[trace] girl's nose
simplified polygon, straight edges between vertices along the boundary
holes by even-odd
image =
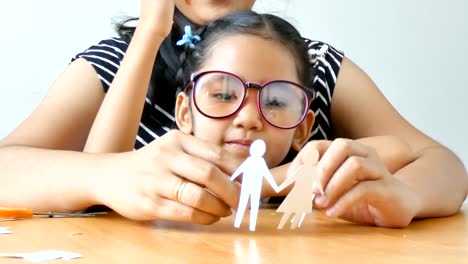
[[[258,90],[251,88],[247,90],[246,98],[238,111],[234,116],[233,124],[237,127],[242,127],[247,130],[258,130],[262,129],[263,125],[262,117],[258,109],[257,102]]]

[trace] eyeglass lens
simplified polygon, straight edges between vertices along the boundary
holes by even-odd
[[[245,95],[246,90],[242,81],[236,77],[223,73],[214,72],[205,74],[196,81],[194,89],[195,103],[200,111],[206,115],[211,117],[218,118],[229,116],[236,112],[242,105]],[[293,127],[299,123],[307,110],[307,96],[302,87],[287,82],[278,81],[267,84],[261,91],[259,95],[259,108],[263,117],[270,123],[275,126],[286,128]]]

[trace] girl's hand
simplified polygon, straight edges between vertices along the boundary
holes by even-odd
[[[175,0],[140,0],[140,15],[138,24],[137,28],[139,29],[144,28],[150,30],[152,34],[156,34],[163,39],[168,36],[171,30],[173,21],[173,17],[175,8]]]
[[[303,148],[290,167],[290,171],[294,170],[299,165],[304,162],[303,157],[308,151],[317,150],[321,157],[317,166],[318,174],[314,184],[316,196],[315,205],[326,210],[327,215],[344,219],[349,221],[386,227],[402,227],[407,226],[415,215],[419,207],[418,200],[410,189],[404,184],[391,174],[374,148],[365,145],[356,141],[344,139],[337,139],[333,141],[318,141],[310,142]],[[320,195],[319,186],[323,186],[324,194]],[[408,163],[404,162],[400,168]]]
[[[220,167],[229,172],[235,168],[229,168],[229,157],[218,147],[174,129],[139,151],[116,154],[109,159],[109,163],[104,165],[113,167],[111,175],[103,176],[103,180],[99,182],[95,191],[96,200],[128,218],[138,220],[155,220],[159,219],[202,224],[209,224],[231,214],[230,208],[237,208],[240,189],[240,184],[229,181],[229,175],[222,171]],[[184,180],[188,182],[180,196],[180,202],[177,198],[177,189]]]

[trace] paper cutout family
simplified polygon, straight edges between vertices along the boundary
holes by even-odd
[[[315,165],[317,164],[319,156],[318,152],[311,152],[306,158],[306,162],[300,167],[278,187],[268,168],[263,156],[266,150],[266,146],[264,140],[258,139],[253,142],[250,147],[250,155],[238,168],[229,179],[234,180],[241,174],[243,174],[241,191],[239,203],[235,218],[234,227],[239,228],[241,223],[250,197],[250,209],[249,230],[255,231],[260,201],[261,191],[263,176],[274,190],[278,193],[288,186],[295,183],[291,190],[277,210],[276,212],[282,212],[283,215],[277,228],[282,229],[292,214],[291,225],[291,230],[300,227],[306,215],[312,211],[312,202],[315,196],[312,191],[313,185],[313,180],[317,174]]]

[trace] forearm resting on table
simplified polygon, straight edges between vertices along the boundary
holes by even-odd
[[[2,191],[0,191],[0,207],[12,207],[29,208],[35,211],[71,212],[81,210],[97,203],[94,199],[92,190],[96,179],[103,175],[103,160],[106,156],[79,152],[40,149],[21,146],[0,147],[0,181],[2,185]]]
[[[442,146],[434,146],[421,151],[416,160],[404,167],[394,174],[399,180],[407,185],[414,193],[420,208],[415,216],[416,218],[431,217],[440,217],[455,214],[460,208],[468,193],[468,176],[465,168],[462,162],[449,150]]]

